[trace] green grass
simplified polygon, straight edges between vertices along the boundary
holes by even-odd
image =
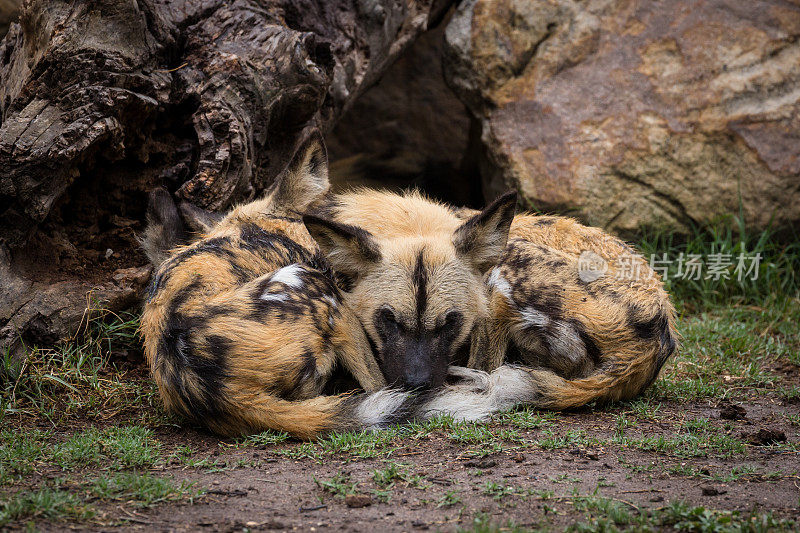
[[[451,507],[461,503],[462,501],[461,496],[455,490],[451,490],[445,492],[442,497],[438,500],[437,504],[437,508],[447,507]]]
[[[377,469],[373,471],[373,480],[379,487],[386,488],[390,488],[394,486],[396,482],[404,482],[407,486],[424,490],[431,486],[426,482],[424,477],[418,474],[412,473],[410,465],[399,463],[392,461],[388,461],[387,467],[383,469]]]
[[[451,425],[445,436],[453,443],[470,446],[466,451],[466,455],[476,457],[482,457],[506,450],[505,443],[519,443],[524,442],[518,431],[510,428],[491,428],[485,424],[468,422]]]
[[[18,479],[22,476],[33,471],[35,463],[46,454],[45,443],[51,433],[34,430],[19,432],[5,429],[0,432],[0,485],[7,483],[13,479]]]
[[[344,473],[340,473],[327,480],[320,480],[315,477],[313,479],[317,486],[338,498],[343,499],[348,495],[356,493],[358,483],[351,480],[349,474]]]
[[[582,515],[583,520],[579,519],[567,527],[551,525],[548,521],[533,530],[508,521],[502,526],[494,523],[488,513],[477,512],[470,527],[456,529],[461,533],[490,533],[509,532],[516,533],[566,531],[577,533],[651,532],[666,531],[701,533],[778,533],[795,531],[799,523],[790,519],[781,519],[769,512],[745,512],[716,510],[687,504],[681,501],[674,501],[661,508],[653,509],[642,509],[625,502],[592,494],[587,496],[571,496],[558,499],[572,504],[574,511]],[[548,505],[543,508],[557,516],[565,513]]]
[[[62,442],[54,442],[51,432],[32,431],[18,432],[6,430],[0,433],[0,479],[8,479],[32,472],[38,462],[46,462],[67,471],[88,466],[102,465],[115,470],[150,467],[161,461],[161,444],[153,437],[152,430],[138,426],[122,426],[103,429],[93,428],[74,434]]]
[[[629,507],[615,500],[614,500],[593,495],[591,496],[573,498],[573,505],[576,510],[580,512],[587,512],[593,515],[599,515],[618,526],[630,524],[634,521]]]
[[[700,467],[683,464],[670,466],[665,470],[671,474],[688,477],[692,477],[712,481],[727,483],[737,482],[745,480],[766,481],[772,481],[782,479],[785,475],[782,471],[770,471],[764,472],[754,465],[743,465],[732,467],[729,471],[723,472],[713,472],[706,467]]]
[[[65,490],[61,486],[63,480],[57,481],[54,487],[44,487],[31,491],[21,491],[0,498],[0,527],[16,522],[35,520],[64,520],[81,521],[89,519],[97,514],[94,504],[99,501],[106,502],[122,502],[139,507],[150,507],[160,503],[187,499],[191,501],[204,492],[195,488],[193,484],[185,482],[179,484],[168,478],[161,478],[146,473],[120,472],[115,474],[103,476],[84,484],[78,492]]]
[[[237,442],[242,445],[250,445],[258,447],[267,447],[282,443],[290,438],[288,434],[284,432],[266,431],[261,433],[244,437]]]
[[[532,530],[517,525],[510,521],[501,526],[492,522],[491,517],[488,513],[477,512],[474,517],[471,526],[464,528],[460,527],[456,529],[457,533],[524,533]]]
[[[741,215],[723,217],[704,227],[695,227],[690,236],[685,237],[662,231],[644,230],[636,246],[648,260],[654,254],[659,261],[664,255],[671,260],[664,282],[679,309],[691,311],[716,306],[728,307],[736,305],[770,305],[785,298],[796,299],[800,296],[800,239],[797,234],[777,236],[772,230],[754,231],[747,228]],[[730,254],[732,263],[728,270],[729,279],[709,277],[705,267],[699,280],[687,279],[677,276],[679,267],[677,260],[681,253],[686,259],[692,254],[701,256],[704,262],[713,254]],[[734,270],[740,253],[749,256],[761,254],[757,279],[753,281],[748,276],[740,282]]]
[[[126,472],[121,472],[110,476],[103,476],[95,481],[90,490],[95,497],[107,500],[121,501],[131,503],[139,507],[149,507],[161,502],[180,500],[186,498],[192,499],[200,495],[203,491],[196,489],[192,483],[183,482],[179,484],[169,478],[160,478],[146,473],[141,474]]]
[[[139,350],[140,346],[135,336],[138,325],[138,317],[131,314],[113,315],[101,313],[97,319],[91,321],[85,331],[71,340],[52,347],[30,347],[21,360],[15,360],[7,353],[0,356],[0,422],[5,424],[15,417],[43,417],[55,424],[74,418],[105,420],[122,413],[143,421],[164,420],[165,416],[158,400],[155,387],[150,380],[133,379],[128,372],[117,367],[111,360],[112,350],[132,349]]]
[[[346,453],[359,458],[369,458],[390,453],[392,445],[396,443],[400,431],[399,427],[395,427],[376,431],[370,431],[335,433],[316,442],[324,454]]]
[[[765,532],[796,531],[797,524],[794,520],[780,519],[776,518],[770,513],[751,512],[747,513],[711,510],[701,506],[694,507],[683,502],[673,502],[663,510],[652,512],[653,521],[660,525],[672,528],[678,531],[689,531],[714,533]]]
[[[628,437],[624,432],[618,432],[614,442],[620,445],[659,453],[681,458],[713,456],[725,458],[744,454],[746,450],[746,444],[739,439],[726,434],[720,429],[712,425],[708,419],[698,418],[684,422],[668,435]]]
[[[104,462],[109,462],[112,469],[118,469],[153,466],[161,458],[161,444],[152,436],[152,430],[139,426],[122,426],[108,428],[104,430],[93,428],[74,435],[66,441],[55,446],[53,453],[53,461],[63,468],[67,469]]]
[[[681,501],[673,501],[664,507],[650,510],[638,508],[626,502],[593,495],[561,498],[563,500],[571,500],[575,511],[584,515],[585,520],[573,522],[565,531],[580,533],[639,532],[674,531],[698,533],[744,533],[793,532],[799,524],[794,520],[777,518],[771,512],[746,512],[714,510],[699,506],[692,506]],[[528,529],[509,522],[503,527],[492,524],[488,515],[478,513],[471,528],[457,530],[461,532],[490,532],[511,531],[519,533],[537,531],[555,531],[564,529],[547,526],[535,529]]]
[[[59,489],[49,488],[43,488],[30,492],[20,492],[0,501],[0,528],[9,524],[9,523],[35,519],[41,519],[60,520],[65,519],[82,520],[90,518],[95,514],[94,509],[74,494]]]
[[[540,411],[527,407],[503,413],[495,418],[500,422],[512,425],[520,429],[538,429],[553,426],[558,419],[558,414],[553,412]]]
[[[536,441],[537,445],[544,449],[551,450],[565,448],[572,448],[576,446],[594,446],[605,443],[603,440],[587,435],[586,431],[581,429],[577,430],[572,429],[568,430],[563,434],[557,434],[552,430],[548,429],[543,432],[542,437]]]
[[[518,444],[524,442],[516,428],[494,428],[482,423],[466,422],[456,422],[450,417],[442,416],[423,421],[419,421],[375,431],[357,431],[334,433],[316,441],[293,445],[286,448],[275,450],[275,453],[295,459],[311,459],[319,462],[332,455],[343,454],[355,459],[365,459],[390,456],[399,448],[414,440],[426,439],[435,434],[443,434],[451,442],[467,447],[465,454],[471,456],[484,456],[507,449],[503,444],[510,443]],[[238,440],[236,445],[258,445],[258,440],[251,438]],[[538,417],[542,420],[547,420],[555,415],[543,415],[525,414],[523,410],[521,417]],[[277,443],[283,442],[283,437],[279,435]],[[513,412],[502,415],[512,417]],[[269,434],[270,440],[275,435]]]
[[[642,420],[658,420],[662,418],[661,407],[661,402],[657,401],[650,397],[641,397],[637,399],[614,406],[616,408],[621,406],[625,409],[624,413],[630,413],[635,419]]]
[[[487,481],[483,488],[483,494],[490,496],[496,501],[502,500],[508,496],[514,495],[527,496],[530,492],[507,484],[491,481]]]

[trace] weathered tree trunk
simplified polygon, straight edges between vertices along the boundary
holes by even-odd
[[[28,0],[22,7],[19,24],[12,24],[0,47],[0,347],[18,349],[20,342],[51,342],[74,328],[86,310],[87,294],[93,290],[94,306],[122,307],[132,304],[147,275],[143,257],[136,248],[135,233],[141,229],[146,191],[163,184],[177,195],[205,208],[218,209],[261,192],[284,166],[301,131],[310,124],[328,130],[361,92],[371,85],[403,50],[446,10],[449,0],[59,0]]]

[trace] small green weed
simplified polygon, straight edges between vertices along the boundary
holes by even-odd
[[[340,473],[328,480],[318,480],[315,476],[313,479],[316,485],[325,491],[330,493],[339,498],[344,499],[347,495],[356,493],[357,482],[352,482],[349,475],[344,473]]]
[[[130,502],[140,507],[148,507],[162,502],[179,500],[187,497],[191,500],[203,492],[194,488],[194,484],[185,482],[177,484],[171,479],[156,477],[149,474],[142,474],[122,472],[111,476],[105,476],[96,480],[90,489],[93,495],[104,500],[113,500]]]

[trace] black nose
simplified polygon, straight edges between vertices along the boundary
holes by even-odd
[[[426,390],[431,387],[432,375],[428,372],[426,373],[419,373],[407,374],[403,380],[404,388],[408,390]]]

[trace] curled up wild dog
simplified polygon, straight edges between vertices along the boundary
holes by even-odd
[[[376,360],[375,352],[361,322],[343,301],[343,291],[298,214],[320,202],[329,188],[325,150],[320,137],[314,134],[299,148],[290,167],[262,199],[236,207],[224,215],[210,214],[188,204],[175,205],[166,189],[152,191],[148,213],[148,227],[143,237],[144,250],[156,267],[142,317],[145,354],[166,409],[224,435],[236,435],[274,429],[302,438],[313,438],[331,431],[382,427],[411,418],[423,418],[439,413],[437,405],[442,403],[438,392],[420,393],[420,381],[391,380],[406,389],[386,388],[385,374],[396,375],[395,359]],[[324,395],[338,369],[347,372],[365,392],[357,394]],[[451,327],[462,319],[455,315],[447,317],[438,344],[447,356],[454,341],[465,342],[467,331]],[[188,245],[176,246],[187,239],[187,228],[201,234]],[[458,377],[464,370],[454,367],[449,371]],[[430,369],[413,368],[419,377]],[[429,350],[432,345],[417,345],[417,350]]]
[[[231,435],[275,429],[308,439],[335,430],[371,428],[442,413],[464,420],[477,420],[519,403],[557,409],[579,406],[591,401],[630,398],[650,384],[675,346],[674,311],[657,277],[629,284],[610,276],[601,281],[580,279],[576,265],[579,250],[587,249],[608,260],[629,248],[612,237],[564,218],[515,216],[516,194],[505,195],[480,212],[456,210],[413,193],[401,195],[365,189],[330,197],[324,146],[316,134],[303,143],[289,168],[262,199],[234,208],[225,215],[212,215],[185,204],[178,208],[164,189],[152,193],[143,245],[156,267],[142,319],[145,353],[166,408],[221,434]],[[365,393],[325,395],[337,367],[346,370]],[[202,234],[188,245],[175,246],[186,239],[186,224]],[[473,369],[453,366],[467,360]],[[448,376],[460,379],[455,384],[445,384]]]
[[[208,216],[190,206],[182,206],[183,218],[168,193],[164,189],[152,192],[148,215],[149,226],[142,241],[146,251],[156,267],[142,317],[145,353],[166,408],[220,434],[231,435],[275,429],[306,439],[336,429],[368,427],[389,423],[406,415],[408,396],[394,391],[378,391],[386,384],[359,321],[341,301],[341,292],[298,215],[322,197],[329,188],[324,146],[317,135],[310,137],[298,151],[289,169],[262,199],[236,207],[222,217]],[[369,395],[321,395],[337,364],[346,369]],[[186,234],[182,218],[190,219],[204,231],[198,240],[170,251]]]
[[[651,384],[676,345],[674,309],[656,273],[624,243],[598,229],[583,226],[568,218],[515,215],[516,193],[505,194],[482,212],[451,208],[414,193],[396,194],[363,188],[331,197],[316,213],[305,217],[306,225],[336,270],[349,278],[350,287],[344,302],[357,314],[386,369],[388,380],[436,387],[444,381],[445,369],[459,353],[468,351],[468,367],[478,370],[450,369],[465,380],[436,395],[425,409],[453,414],[462,419],[481,419],[496,411],[522,403],[544,408],[565,409],[593,402],[633,398]],[[636,280],[622,279],[609,270],[603,277],[580,276],[579,263],[582,252],[590,252],[610,263],[621,254],[630,253],[642,275]]]

